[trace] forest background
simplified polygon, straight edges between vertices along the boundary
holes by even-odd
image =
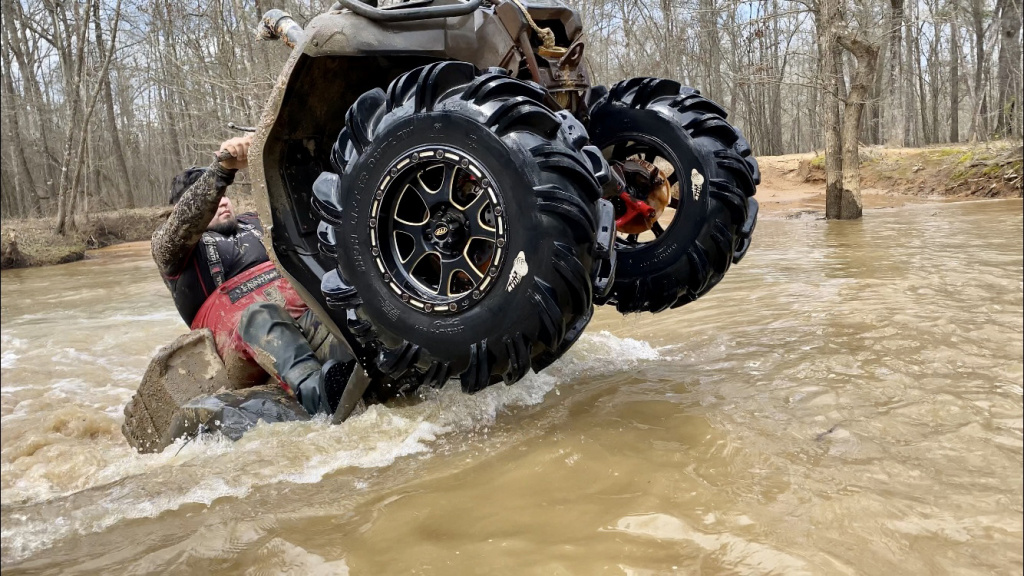
[[[848,173],[859,143],[904,147],[950,142],[1020,139],[1022,122],[1021,0],[568,0],[580,12],[588,32],[588,59],[598,83],[609,84],[633,76],[667,77],[695,87],[726,108],[760,157],[825,149],[831,185],[841,188],[844,142]],[[0,218],[55,217],[53,227],[62,234],[75,227],[74,214],[166,204],[169,179],[187,165],[208,163],[229,122],[254,123],[288,52],[277,43],[259,43],[252,32],[264,10],[282,7],[304,25],[327,5],[299,0],[2,0],[2,181],[0,185]]]

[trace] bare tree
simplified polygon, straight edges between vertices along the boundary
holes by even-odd
[[[996,79],[997,95],[997,111],[995,133],[1001,137],[1021,135],[1021,11],[1020,0],[997,0],[996,9],[998,15],[999,45],[998,68]]]
[[[67,232],[69,203],[74,192],[71,185],[76,170],[74,164],[74,141],[81,115],[81,94],[83,89],[86,46],[86,36],[91,15],[91,0],[85,0],[84,15],[76,14],[70,19],[66,13],[56,14],[61,10],[67,10],[60,5],[54,5],[50,8],[51,20],[54,24],[56,44],[65,81],[65,92],[70,98],[67,102],[69,121],[65,127],[65,134],[63,142],[60,178],[58,187],[57,232],[62,235]],[[79,23],[72,29],[72,21]],[[71,228],[75,221],[71,218]]]
[[[950,25],[950,79],[949,83],[950,91],[949,99],[950,105],[949,133],[948,140],[954,143],[959,141],[959,109],[960,105],[959,86],[960,81],[959,74],[959,66],[961,54],[959,45],[960,41],[959,27],[956,17],[959,11],[957,0],[951,0],[950,5],[951,20]]]
[[[883,142],[896,146],[1021,136],[1021,0],[719,0],[568,0],[580,12],[587,29],[587,58],[597,81],[606,84],[641,75],[668,77],[693,86],[723,105],[760,155],[827,149],[828,193],[841,207],[851,164],[841,159],[856,152],[854,142]],[[2,27],[2,183],[0,202],[3,218],[59,213],[65,227],[74,225],[74,212],[166,202],[166,182],[185,165],[207,161],[228,120],[254,122],[287,55],[279,47],[255,43],[249,30],[265,9],[279,6],[304,21],[324,8],[313,1],[194,0],[186,5],[168,0],[124,0],[120,11],[115,0],[0,0]],[[839,43],[850,35],[879,47],[877,72],[864,81],[861,57]]]
[[[106,62],[99,79],[103,101],[108,133],[110,138],[110,146],[109,151],[115,162],[115,169],[112,181],[117,189],[120,204],[126,208],[135,208],[135,202],[130,190],[130,183],[128,179],[128,170],[116,117],[109,72],[109,61]],[[95,44],[98,48],[104,45],[103,34],[103,28],[100,15],[99,3],[95,3],[93,12]],[[111,45],[112,51],[116,44],[112,38]],[[118,22],[121,9],[117,8],[118,18]],[[116,26],[112,33],[117,34]]]
[[[843,119],[842,134],[843,165],[842,196],[837,210],[831,210],[826,206],[827,215],[833,212],[838,219],[854,219],[862,217],[862,206],[860,190],[859,130],[861,117],[871,83],[876,72],[879,46],[863,39],[856,34],[838,34],[837,39],[838,43],[855,57],[856,65],[849,91],[846,99]]]
[[[18,200],[27,199],[27,203],[31,216],[42,216],[42,206],[35,189],[34,179],[26,157],[26,149],[22,140],[22,130],[19,116],[24,106],[20,101],[20,96],[15,89],[11,70],[12,64],[5,36],[2,48],[2,83],[0,87],[2,96],[4,123],[5,128],[3,138],[11,144],[10,149],[15,167],[15,177],[12,183],[10,194],[14,194]]]
[[[840,102],[844,99],[843,94],[841,75],[842,62],[838,48],[838,28],[843,20],[841,7],[838,0],[821,0],[817,3],[816,20],[821,67],[821,78],[824,110],[823,118],[825,153],[826,193],[826,219],[842,218],[843,180],[843,160],[841,132],[842,119]]]
[[[904,16],[904,0],[890,0],[890,7],[887,20],[888,36],[888,56],[886,64],[887,72],[887,103],[885,119],[886,129],[885,142],[891,146],[901,146],[906,144],[906,130],[903,106],[903,93],[902,31]]]

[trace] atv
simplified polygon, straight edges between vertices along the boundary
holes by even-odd
[[[353,371],[334,421],[344,420],[358,401],[378,402],[457,379],[467,394],[499,382],[510,384],[553,363],[576,342],[593,316],[594,305],[614,305],[620,313],[659,312],[684,305],[706,294],[748,250],[757,215],[758,166],[743,135],[726,121],[726,111],[697,92],[670,79],[634,78],[607,87],[591,85],[580,15],[557,0],[418,0],[383,6],[359,0],[341,0],[303,29],[284,11],[269,10],[259,26],[261,38],[282,40],[293,49],[264,109],[250,154],[250,174],[271,257],[307,303],[362,368]],[[274,388],[234,392],[221,377],[208,335],[186,335],[154,360],[137,396],[126,409],[125,434],[136,448],[158,451],[178,435],[215,423],[302,418]]]

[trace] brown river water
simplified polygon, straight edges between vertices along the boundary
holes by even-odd
[[[2,565],[4,574],[201,573],[276,574],[1021,574],[1022,564],[1022,381],[1024,377],[1024,255],[1021,201],[990,201],[870,211],[858,222],[830,223],[810,218],[762,219],[749,254],[709,296],[694,304],[658,315],[621,316],[602,309],[579,344],[551,369],[513,385],[466,397],[452,385],[417,402],[373,407],[338,427],[319,421],[258,426],[236,444],[210,437],[154,455],[136,455],[120,435],[122,412],[154,351],[185,330],[144,246],[137,243],[96,252],[85,262],[2,274]]]

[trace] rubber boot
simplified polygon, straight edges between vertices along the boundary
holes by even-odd
[[[314,415],[320,413],[333,414],[339,403],[349,377],[356,361],[341,362],[336,360],[329,360],[323,364],[321,370],[313,372],[295,387],[295,394],[298,401],[309,414]]]

